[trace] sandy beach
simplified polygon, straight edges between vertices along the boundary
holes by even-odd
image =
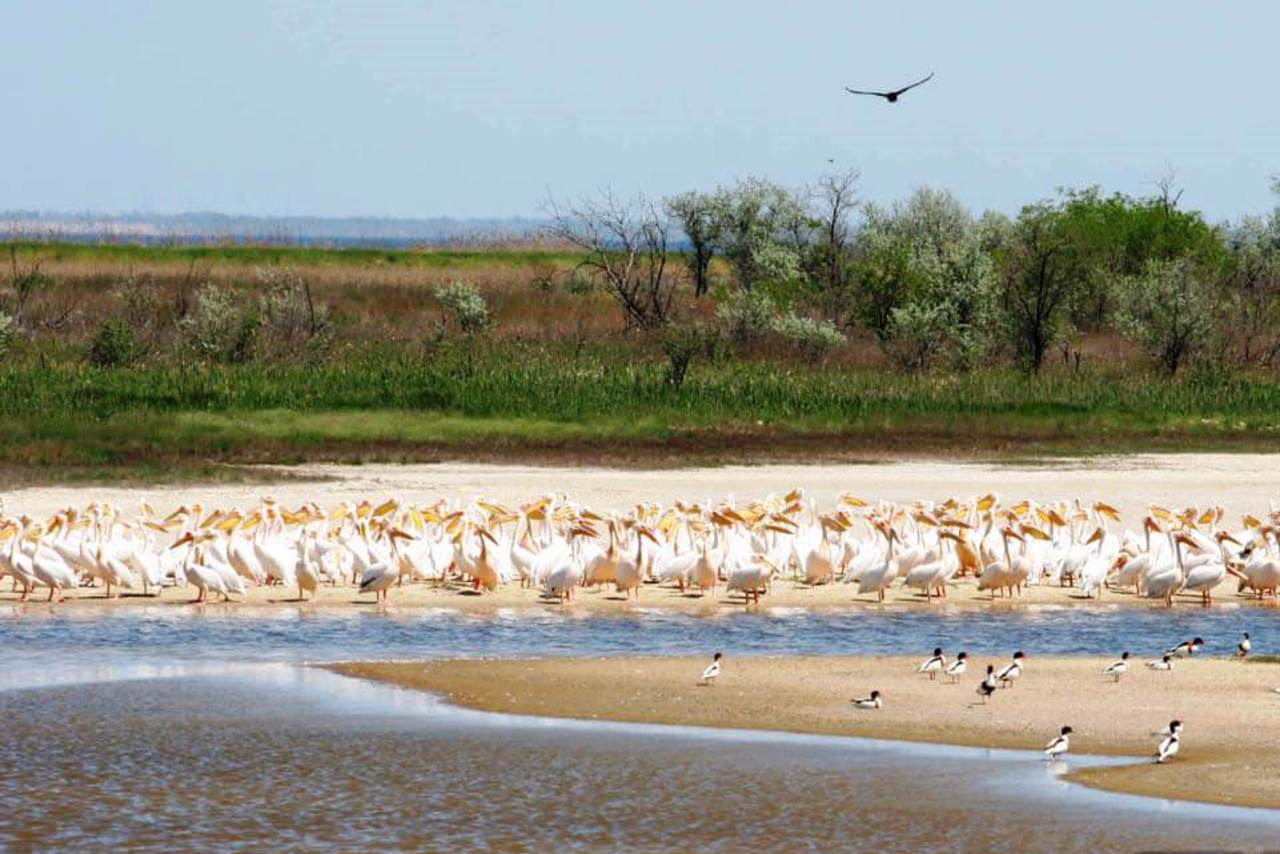
[[[902,502],[978,495],[994,490],[1010,499],[1100,498],[1118,507],[1131,525],[1151,502],[1173,507],[1220,505],[1237,518],[1241,512],[1267,512],[1271,499],[1280,499],[1280,455],[1242,453],[1104,456],[1015,462],[933,459],[882,459],[862,465],[775,465],[647,470],[447,463],[431,465],[311,465],[263,468],[261,483],[168,485],[144,488],[79,484],[52,484],[0,492],[4,513],[44,517],[65,506],[83,506],[91,500],[108,501],[133,513],[144,498],[164,512],[197,499],[207,508],[251,505],[266,493],[291,506],[311,499],[327,506],[341,501],[394,496],[413,502],[427,502],[443,496],[463,500],[484,496],[510,504],[558,491],[596,510],[628,510],[638,502],[733,498],[743,501],[800,487],[821,505],[831,506],[841,492],[850,491],[868,500],[885,499]]]
[[[889,657],[727,658],[719,683],[709,688],[694,684],[707,658],[545,659],[339,664],[332,668],[343,674],[437,693],[461,707],[514,714],[843,735],[998,748],[1039,749],[1064,725],[1072,725],[1074,753],[1133,756],[1136,764],[1071,771],[1071,779],[1102,789],[1145,795],[1247,806],[1280,808],[1280,694],[1280,664],[1219,659],[1184,660],[1170,673],[1148,672],[1140,665],[1115,685],[1100,675],[1109,658],[1028,658],[1026,674],[1012,688],[1000,689],[987,705],[978,704],[975,688],[990,661],[976,656],[959,684],[953,685],[913,672],[919,658]],[[1150,763],[1158,732],[1174,717],[1185,721],[1182,752],[1168,765]],[[874,689],[882,693],[886,707],[876,711],[856,711],[849,701]]]

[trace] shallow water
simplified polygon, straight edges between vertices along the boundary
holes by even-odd
[[[913,651],[938,643],[994,652],[1017,646],[1042,652],[1108,652],[1125,645],[1144,653],[1185,635],[1199,634],[1228,650],[1246,618],[1261,651],[1276,646],[1274,616],[1246,613],[1057,612],[991,615],[735,615],[712,619],[667,614],[585,619],[542,614],[481,617],[439,613],[390,616],[165,610],[0,619],[0,640],[8,653],[0,684],[0,719],[6,722],[0,752],[0,851],[196,851],[756,851],[907,850],[1084,851],[1165,848],[1260,848],[1280,842],[1280,814],[1108,795],[1065,783],[1034,754],[827,738],[525,719],[455,710],[423,694],[347,679],[297,663],[345,658],[700,652],[715,646],[741,653]]]
[[[1153,656],[1177,642],[1199,635],[1207,640],[1207,655],[1231,654],[1243,631],[1251,631],[1255,652],[1280,651],[1280,610],[1244,608],[1201,610],[1042,608],[1014,611],[914,612],[736,611],[712,617],[644,610],[617,616],[587,616],[540,610],[511,610],[492,615],[467,614],[445,609],[346,613],[305,608],[238,609],[234,606],[162,607],[112,610],[66,609],[56,611],[0,609],[0,642],[36,655],[54,653],[59,660],[92,663],[102,652],[132,650],[183,660],[285,661],[453,656],[701,654],[713,648],[736,654],[830,654],[925,653],[934,646],[1003,656],[1018,648],[1039,654],[1114,654],[1128,649],[1138,656]]]

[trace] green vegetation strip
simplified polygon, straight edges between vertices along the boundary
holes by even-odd
[[[312,459],[433,459],[525,450],[569,450],[603,459],[680,449],[693,462],[802,453],[813,460],[853,451],[922,452],[941,449],[1019,454],[1157,449],[1280,448],[1280,384],[1243,377],[1199,377],[1157,382],[1133,373],[1099,371],[1028,378],[1014,370],[939,377],[726,362],[695,367],[678,389],[668,381],[664,366],[602,355],[571,359],[535,346],[503,345],[472,352],[448,350],[429,359],[381,358],[374,354],[316,365],[158,366],[103,370],[81,365],[0,368],[0,462],[14,466],[127,466],[169,458],[177,465],[209,462],[300,462]]]

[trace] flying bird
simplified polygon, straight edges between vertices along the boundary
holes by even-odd
[[[901,95],[912,89],[917,87],[927,82],[933,78],[934,72],[931,71],[929,75],[922,79],[899,89],[886,92],[855,90],[845,86],[845,91],[850,94],[857,95],[867,95],[885,98],[890,103],[896,103]]]

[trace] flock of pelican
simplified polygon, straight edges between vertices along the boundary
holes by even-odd
[[[909,504],[866,501],[846,492],[829,511],[797,490],[752,501],[641,503],[625,513],[599,513],[562,495],[549,495],[515,507],[478,498],[467,502],[345,501],[326,509],[314,502],[287,508],[268,496],[247,507],[209,508],[193,502],[163,516],[144,500],[133,516],[106,502],[64,508],[45,520],[0,514],[0,577],[7,575],[24,601],[40,587],[59,600],[68,589],[101,584],[108,598],[127,590],[149,594],[173,585],[194,587],[196,601],[245,595],[251,586],[276,585],[315,597],[324,586],[355,585],[384,604],[394,588],[407,582],[462,583],[481,593],[516,583],[554,601],[570,600],[583,587],[611,587],[624,597],[638,597],[645,584],[661,584],[688,593],[715,593],[718,588],[755,604],[781,579],[805,585],[843,584],[879,602],[897,584],[928,600],[945,596],[956,581],[970,576],[985,596],[1014,596],[1033,584],[1077,587],[1084,597],[1119,589],[1171,605],[1178,594],[1191,594],[1206,605],[1229,576],[1240,594],[1274,598],[1280,588],[1280,510],[1229,524],[1223,509],[1148,507],[1137,529],[1125,528],[1116,508],[1101,501],[1005,502],[996,494]]]

